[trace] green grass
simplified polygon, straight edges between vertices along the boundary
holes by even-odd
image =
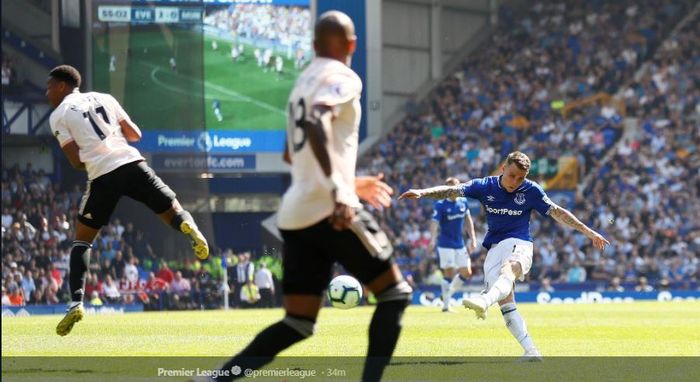
[[[125,109],[136,123],[144,130],[203,130],[204,110],[202,78],[203,67],[201,31],[181,28],[161,28],[157,26],[142,26],[125,29],[112,29],[109,34],[98,35],[93,38],[93,86],[95,90],[112,94],[121,101]],[[116,72],[109,72],[109,57],[114,54],[117,59]],[[170,57],[175,57],[177,65],[177,73],[171,71],[169,63]]]
[[[231,44],[220,39],[218,52],[211,49],[211,37],[203,36],[201,30],[180,28],[162,28],[158,26],[141,26],[128,29],[112,29],[109,33],[96,35],[93,39],[93,88],[97,91],[110,93],[120,100],[131,117],[143,130],[201,130],[205,128],[221,130],[281,130],[285,128],[285,114],[287,99],[299,72],[293,68],[293,61],[284,60],[284,73],[280,76],[257,67],[253,54],[254,47],[246,45],[243,60],[232,62],[230,55]],[[213,99],[219,99],[224,120],[220,123],[216,120],[212,106]],[[112,54],[117,58],[116,72],[109,72],[109,59]],[[176,57],[177,71],[170,70],[169,57]]]
[[[388,380],[463,379],[466,371],[478,380],[523,380],[523,373],[535,373],[540,376],[553,375],[539,380],[579,380],[600,379],[598,373],[623,373],[610,380],[648,380],[639,377],[639,371],[649,369],[643,376],[660,380],[672,377],[680,380],[694,374],[688,371],[687,358],[661,358],[664,368],[652,362],[651,356],[700,356],[700,302],[679,302],[673,303],[642,302],[630,304],[567,305],[520,304],[519,308],[537,345],[545,356],[545,370],[526,365],[514,365],[511,358],[463,358],[468,357],[516,357],[522,354],[519,346],[504,326],[499,312],[493,307],[487,321],[477,321],[470,312],[460,310],[454,314],[443,314],[436,308],[410,307],[405,315],[403,331],[396,350],[394,362],[387,372]],[[32,358],[5,358],[3,362],[3,381],[7,377],[22,378],[44,373],[50,376],[87,374],[104,367],[119,375],[152,372],[155,364],[178,368],[188,363],[179,358],[157,359],[152,357],[219,357],[215,359],[199,358],[194,361],[207,367],[219,366],[223,359],[243,348],[263,328],[281,318],[283,313],[280,309],[270,310],[248,310],[140,313],[121,315],[88,316],[66,337],[56,336],[54,329],[61,316],[43,316],[7,318],[2,319],[2,357],[42,356],[43,367],[29,367]],[[371,318],[372,308],[362,307],[347,311],[325,308],[321,314],[316,335],[286,350],[272,366],[287,367],[290,357],[313,357],[304,361],[307,368],[326,367],[329,361],[317,357],[357,357],[334,360],[333,367],[344,366],[348,371],[346,377],[355,380],[359,378],[362,357],[367,351],[367,326]],[[112,358],[90,358],[89,366],[81,364],[82,368],[68,367],[60,356],[128,357],[128,367],[117,361],[110,361],[109,366],[98,360]],[[576,358],[557,358],[561,356],[611,356],[635,358],[612,358],[586,362]]]
[[[234,62],[230,56],[231,43],[217,38],[218,50],[214,52],[211,46],[212,37],[205,35],[204,52],[205,78],[208,84],[204,90],[207,103],[205,108],[206,126],[211,129],[274,130],[283,130],[286,124],[286,106],[290,92],[299,73],[294,67],[293,62],[284,58],[283,71],[281,75],[269,71],[265,72],[257,66],[253,53],[255,47],[245,44],[243,59]],[[215,98],[221,102],[223,121],[219,123],[215,117],[211,103]]]

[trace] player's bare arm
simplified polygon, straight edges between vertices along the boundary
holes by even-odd
[[[119,125],[124,136],[128,142],[137,142],[141,139],[142,135],[141,131],[137,125],[127,118],[119,121]]]
[[[398,200],[407,199],[417,199],[425,197],[425,198],[436,199],[456,198],[462,196],[461,193],[460,186],[451,186],[443,185],[425,189],[411,189],[405,192],[399,196]]]
[[[325,176],[332,180],[332,168],[330,156],[328,150],[328,140],[326,130],[330,125],[332,117],[332,112],[329,107],[316,105],[311,114],[317,117],[310,121],[304,121],[306,133],[313,152],[320,165]],[[355,214],[353,209],[344,204],[336,202],[333,213],[329,219],[333,227],[338,230],[346,229],[350,227]]]
[[[357,176],[355,179],[355,183],[356,193],[360,199],[364,200],[377,209],[390,207],[391,203],[391,195],[393,194],[393,190],[389,185],[382,181],[384,176],[381,172],[378,176]]]
[[[429,253],[433,253],[436,243],[436,239],[438,235],[439,225],[438,221],[432,220],[430,222],[430,236],[431,236],[428,249]]]
[[[605,246],[611,244],[604,237],[584,224],[572,213],[566,209],[554,204],[550,210],[549,215],[559,223],[573,228],[587,236],[593,243],[596,248],[600,250],[604,249]]]
[[[470,253],[474,252],[475,251],[477,247],[475,231],[474,223],[472,218],[470,214],[467,214],[466,219],[467,227],[470,240],[468,245],[468,249]]]
[[[79,147],[75,141],[71,141],[66,144],[62,147],[62,150],[66,156],[70,163],[73,168],[80,170],[85,170],[85,164],[80,160],[79,153]]]

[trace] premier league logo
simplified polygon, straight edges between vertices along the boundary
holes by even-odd
[[[212,148],[213,144],[212,140],[208,133],[209,132],[204,132],[199,135],[199,136],[197,140],[197,145],[200,149],[201,150],[205,152],[209,152]]]
[[[514,202],[519,205],[523,205],[526,202],[525,195],[524,193],[517,193],[514,199]]]

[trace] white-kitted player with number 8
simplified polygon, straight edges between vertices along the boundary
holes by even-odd
[[[76,69],[68,65],[62,65],[55,68],[49,73],[46,95],[51,106],[55,108],[50,117],[51,130],[74,169],[87,170],[88,182],[79,208],[70,258],[70,276],[69,280],[72,302],[65,316],[56,328],[57,334],[64,336],[70,333],[75,323],[83,319],[84,311],[82,306],[85,278],[89,263],[91,245],[102,226],[107,224],[120,198],[127,196],[148,206],[162,221],[188,237],[191,241],[196,256],[200,259],[206,259],[209,254],[208,244],[190,214],[181,207],[174,192],[164,183],[146,163],[144,157],[129,143],[141,140],[141,132],[114,97],[108,94],[94,92],[80,93],[81,75]]]
[[[278,224],[283,240],[283,286],[285,317],[261,331],[250,344],[226,364],[224,370],[238,364],[241,368],[257,370],[285,349],[313,335],[319,311],[323,304],[323,295],[331,279],[333,263],[338,262],[376,295],[377,303],[371,324],[363,381],[378,381],[390,360],[399,337],[403,313],[410,301],[412,290],[391,257],[392,248],[386,235],[369,213],[361,208],[360,198],[377,207],[389,207],[391,188],[376,177],[355,177],[358,147],[358,134],[361,111],[360,100],[362,82],[349,66],[357,41],[352,20],[345,13],[330,11],[320,15],[314,30],[314,47],[317,55],[299,77],[289,99],[285,160],[291,164],[292,182],[282,201],[278,216]],[[226,382],[231,379],[223,378],[216,382]]]

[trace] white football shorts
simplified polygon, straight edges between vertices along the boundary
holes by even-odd
[[[530,271],[532,265],[533,251],[533,243],[531,242],[515,238],[508,238],[491,247],[488,252],[484,264],[485,285],[487,292],[499,277],[501,268],[506,262],[512,261],[516,261],[520,263],[522,270],[522,275],[519,280],[524,281],[524,275]]]
[[[442,269],[451,268],[471,268],[471,261],[467,251],[466,247],[458,248],[448,248],[438,247],[437,250],[438,252],[440,268]]]

